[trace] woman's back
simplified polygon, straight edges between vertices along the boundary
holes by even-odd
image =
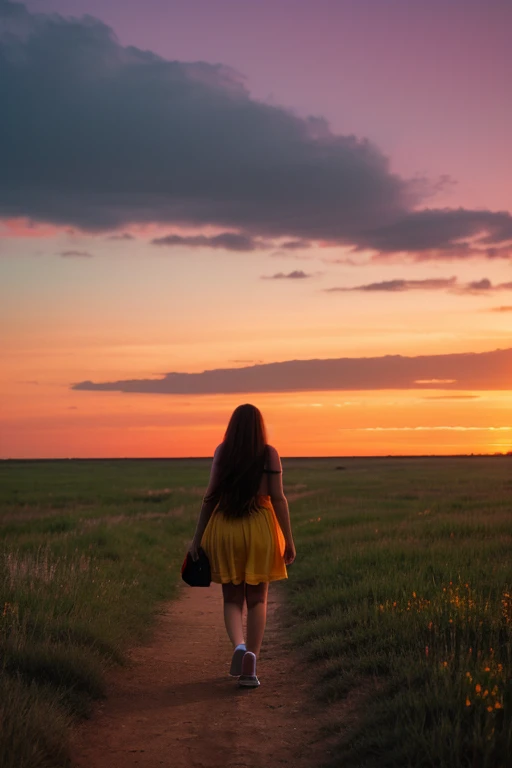
[[[282,467],[280,457],[278,451],[272,446],[266,443],[264,453],[263,466],[256,494],[258,496],[269,496],[273,499],[280,500],[284,497],[282,482]],[[216,447],[213,461],[210,482],[206,492],[206,497],[214,492],[222,474],[226,474],[227,469],[229,472],[230,467],[223,464],[222,458],[223,442]]]

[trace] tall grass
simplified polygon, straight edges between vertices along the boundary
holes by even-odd
[[[298,554],[284,585],[293,640],[313,671],[319,705],[330,709],[338,740],[332,765],[355,768],[511,768],[512,741],[512,462],[509,458],[385,459],[287,460],[284,465]],[[1,768],[56,768],[67,765],[67,736],[71,724],[89,713],[94,700],[105,694],[105,672],[111,664],[122,663],[127,647],[145,637],[159,602],[175,595],[184,548],[192,532],[208,475],[209,461],[4,462],[0,464],[0,761]]]
[[[105,695],[105,671],[114,663],[123,663],[126,649],[146,635],[159,601],[173,597],[179,578],[179,567],[198,509],[198,495],[193,488],[200,466],[184,472],[167,462],[155,463],[90,462],[20,463],[0,464],[2,499],[0,511],[0,763],[3,768],[38,768],[68,765],[68,728],[79,718],[89,716],[93,702]]]
[[[293,616],[300,620],[293,636],[309,661],[317,666],[318,697],[331,704],[361,690],[359,716],[346,727],[342,718],[337,724],[340,737],[334,764],[350,768],[396,768],[404,766],[447,768],[505,768],[512,765],[512,506],[510,459],[467,459],[442,460],[346,461],[344,474],[335,473],[333,464],[318,465],[312,481],[319,491],[315,498],[298,502],[295,508],[298,557],[288,585]]]

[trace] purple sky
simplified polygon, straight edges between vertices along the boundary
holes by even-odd
[[[391,159],[393,169],[406,176],[416,173],[434,178],[446,175],[453,180],[436,199],[436,204],[509,210],[512,197],[512,153],[508,142],[512,131],[512,106],[507,85],[512,69],[512,49],[508,43],[512,26],[512,3],[507,0],[388,0],[252,0],[72,0],[30,0],[25,4],[33,11],[55,11],[67,15],[93,14],[113,27],[121,43],[149,49],[171,60],[220,62],[240,70],[253,97],[294,109],[299,115],[325,115],[335,132],[370,137]]]

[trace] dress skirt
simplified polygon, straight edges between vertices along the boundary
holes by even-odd
[[[230,583],[239,584],[244,581],[250,585],[288,578],[284,558],[285,541],[269,496],[257,496],[257,509],[246,516],[234,519],[225,517],[220,509],[214,510],[202,537],[201,546],[207,555],[210,563],[212,581],[218,583]]]

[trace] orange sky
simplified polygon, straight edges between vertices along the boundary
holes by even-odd
[[[271,438],[284,455],[372,455],[508,451],[512,445],[511,392],[413,390],[185,396],[76,391],[70,385],[88,379],[98,382],[158,377],[169,371],[191,372],[295,359],[480,352],[509,346],[512,312],[489,311],[502,302],[489,295],[463,296],[442,292],[433,299],[429,292],[378,295],[326,294],[321,288],[346,280],[348,272],[352,282],[385,279],[397,271],[392,265],[355,268],[324,264],[324,253],[308,254],[308,268],[322,273],[310,281],[260,281],[263,273],[286,267],[284,259],[268,256],[255,262],[237,254],[182,251],[170,256],[155,254],[145,242],[113,243],[104,237],[58,235],[38,243],[46,252],[35,256],[30,241],[19,237],[10,241],[17,251],[15,264],[4,254],[2,264],[9,280],[3,283],[7,298],[1,309],[5,350],[1,376],[2,422],[0,452],[2,457],[137,456],[209,456],[221,438],[231,411],[242,402],[253,402],[264,412]],[[65,246],[94,249],[95,258],[64,258],[55,254]],[[450,273],[436,265],[413,265],[415,278]],[[465,265],[464,280],[477,279],[482,273],[480,264]],[[493,266],[493,282],[505,280],[508,264]]]

